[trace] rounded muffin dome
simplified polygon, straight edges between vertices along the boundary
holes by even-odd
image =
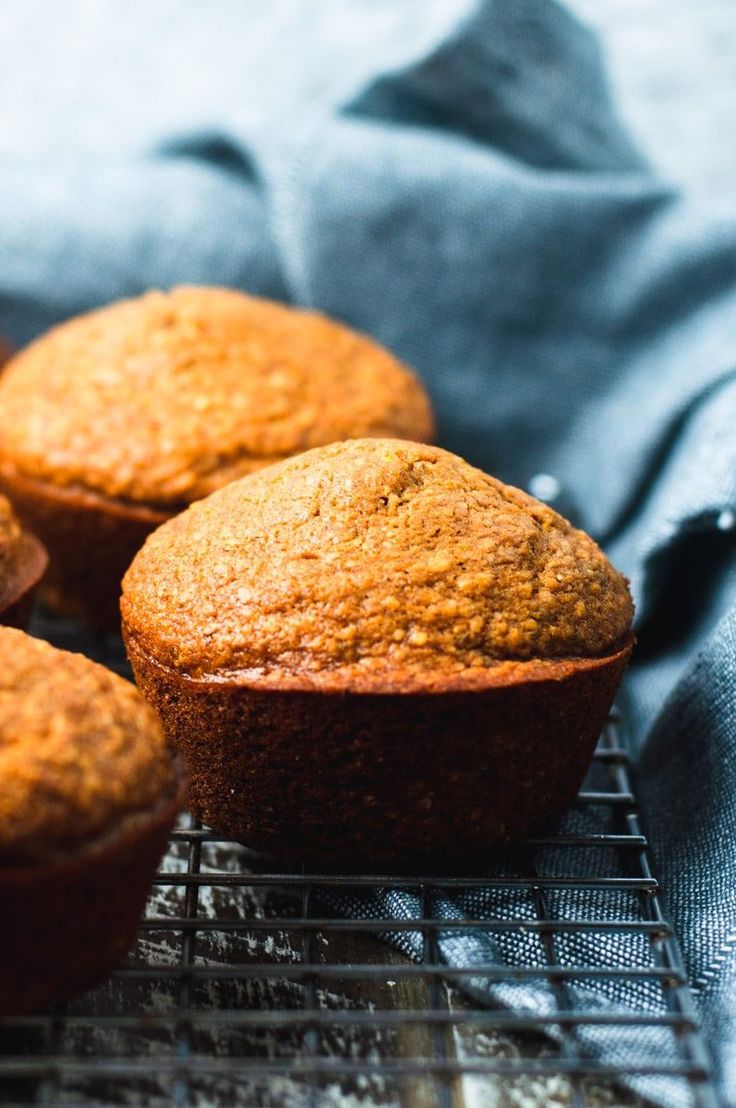
[[[169,293],[153,292],[82,315],[49,332],[9,362],[0,380],[0,466],[59,487],[86,490],[123,501],[176,510],[244,474],[308,448],[348,437],[383,435],[424,439],[432,436],[432,419],[426,394],[414,376],[378,344],[324,317],[221,288],[183,287]]]
[[[81,655],[62,651],[16,630],[0,627],[0,862],[13,865],[52,858],[82,846],[123,818],[148,809],[175,793],[176,780],[172,759],[155,714],[131,684]]]
[[[600,656],[618,645],[632,622],[632,605],[626,582],[591,539],[546,506],[439,448],[396,440],[363,439],[337,443],[311,451],[229,485],[160,527],[147,541],[124,578],[122,610],[126,633],[157,661],[193,678],[215,678],[252,673],[262,678],[334,674],[350,682],[387,674],[396,683],[430,674],[470,674],[510,662]]]

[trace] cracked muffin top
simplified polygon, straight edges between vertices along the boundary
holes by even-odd
[[[534,660],[589,658],[605,654],[627,634],[634,613],[627,584],[592,540],[548,507],[441,449],[398,440],[363,439],[337,443],[298,456],[231,484],[163,525],[149,537],[124,578],[122,608],[125,632],[155,660],[189,677],[270,681],[333,674],[343,683],[374,681],[388,688],[421,685],[423,675],[479,674],[497,666]]]
[[[172,794],[176,781],[174,764],[155,714],[131,684],[83,656],[66,652],[11,628],[0,628],[0,866],[50,861],[107,831],[122,817],[147,810]]]
[[[432,436],[432,418],[426,394],[415,376],[378,344],[325,317],[223,289],[184,286],[169,293],[153,292],[82,315],[56,328],[9,361],[0,378],[0,463],[26,476],[120,500],[177,510],[240,476],[312,447],[349,437],[389,435],[424,440]]]

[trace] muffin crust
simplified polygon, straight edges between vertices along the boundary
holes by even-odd
[[[333,686],[388,682],[389,687],[426,688],[439,677],[467,681],[501,667],[507,680],[524,663],[535,662],[542,678],[547,660],[597,657],[615,648],[630,628],[632,607],[627,585],[592,540],[547,507],[438,448],[397,440],[361,439],[318,448],[229,485],[162,526],[147,541],[124,578],[122,608],[126,634],[160,664],[192,679],[256,679],[261,685],[311,677]]]
[[[182,287],[169,293],[155,292],[83,315],[49,332],[9,362],[0,379],[0,467],[65,488],[87,490],[115,500],[174,510],[253,470],[311,447],[350,436],[392,435],[423,439],[431,437],[432,421],[426,394],[412,374],[377,344],[326,318],[224,289]]]
[[[153,809],[165,798],[169,806],[175,795],[176,782],[172,761],[155,715],[130,683],[80,655],[58,650],[17,630],[2,628],[0,632],[0,865],[9,866],[48,861],[79,849],[125,817]]]

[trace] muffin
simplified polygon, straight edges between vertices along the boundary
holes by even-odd
[[[2,628],[0,634],[0,895],[3,935],[0,951],[0,1015],[19,1014],[58,1002],[86,988],[110,970],[132,944],[154,871],[184,793],[182,766],[167,746],[154,713],[131,684],[84,657],[56,649],[17,630]]]
[[[16,627],[25,627],[29,619],[36,587],[46,571],[48,559],[45,549],[35,536],[22,529],[10,503],[4,496],[0,495],[0,623]]]
[[[9,361],[0,379],[0,483],[32,530],[44,541],[52,557],[45,598],[60,612],[80,616],[95,627],[119,626],[119,586],[123,573],[148,534],[169,517],[232,480],[300,451],[347,437],[391,435],[426,440],[432,435],[432,419],[426,394],[415,377],[379,345],[326,318],[222,288],[180,288],[169,293],[155,292],[83,315],[55,329]]]
[[[242,479],[194,505],[151,535],[123,579],[123,632],[136,680],[190,766],[192,808],[213,828],[262,850],[318,867],[403,868],[471,865],[496,844],[541,827],[568,806],[576,794],[631,650],[632,605],[626,581],[591,540],[548,507],[440,449],[408,442],[364,439],[321,447]]]

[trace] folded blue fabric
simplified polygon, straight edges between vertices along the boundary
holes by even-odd
[[[525,486],[541,471],[560,482],[559,504],[605,543],[615,562],[631,576],[638,607],[639,651],[629,682],[628,720],[642,748],[640,779],[656,858],[726,1097],[736,1103],[736,817],[732,800],[736,776],[736,219],[721,219],[659,180],[622,129],[610,101],[596,45],[588,32],[551,0],[409,4],[390,22],[388,5],[341,0],[319,10],[282,0],[241,30],[239,5],[127,4],[108,29],[86,0],[59,18],[48,9],[45,33],[21,2],[4,7],[4,82],[20,81],[32,56],[64,57],[90,96],[96,86],[107,115],[79,102],[79,138],[64,118],[21,111],[4,132],[11,160],[0,162],[0,330],[23,342],[58,318],[146,287],[188,281],[227,284],[321,308],[384,341],[423,374],[439,410],[441,442],[508,481]],[[137,53],[116,52],[124,42],[146,43],[162,73],[175,75],[168,95],[140,89]],[[444,958],[528,958],[528,949],[471,950],[456,936],[443,942]],[[503,909],[490,898],[483,905],[458,900],[439,907],[449,915]],[[543,994],[483,994],[491,1002],[545,1005]],[[403,915],[413,906],[389,891],[381,910]],[[646,1094],[674,1105],[673,1089],[649,1086]],[[601,1032],[590,1046],[605,1057],[614,1047]],[[611,997],[580,995],[579,1005],[605,1004]],[[186,71],[196,95],[175,84]],[[365,912],[365,904],[345,903],[344,911]],[[75,146],[64,154],[59,133]]]
[[[426,916],[455,925],[444,930],[438,926],[429,952],[422,930],[385,931],[382,937],[419,963],[434,962],[477,972],[453,979],[453,984],[475,1003],[503,1006],[536,1020],[560,1014],[561,1006],[601,1020],[577,1025],[573,1034],[576,1055],[626,1072],[625,1085],[646,1100],[672,1108],[685,1108],[692,1104],[692,1089],[682,1077],[666,1074],[650,1075],[632,1072],[638,1063],[677,1067],[683,1062],[675,1032],[666,1022],[667,1002],[655,972],[656,961],[648,933],[600,928],[600,921],[625,924],[642,919],[638,893],[627,888],[565,887],[533,891],[529,876],[536,871],[549,878],[622,879],[632,876],[613,849],[578,851],[574,862],[564,847],[549,846],[507,851],[487,865],[487,887],[480,883],[443,889],[441,879],[433,881],[433,893],[385,887],[369,890],[322,887],[315,908],[363,920],[393,919],[408,921]],[[548,979],[506,976],[495,982],[489,968],[544,969],[550,965],[543,935],[532,926],[499,930],[499,922],[537,920],[540,894],[544,899],[543,916],[559,924],[553,939],[555,963],[581,972],[555,988]],[[564,836],[614,832],[612,813],[591,808],[570,811],[555,830]],[[585,969],[599,970],[637,969],[642,976],[628,979],[586,976]],[[568,1031],[551,1022],[543,1024],[546,1035],[563,1045]],[[639,1015],[655,1022],[628,1025],[622,1015]],[[599,925],[590,931],[579,927],[580,921]],[[456,926],[462,920],[473,920],[473,927]],[[474,921],[489,921],[485,930]]]

